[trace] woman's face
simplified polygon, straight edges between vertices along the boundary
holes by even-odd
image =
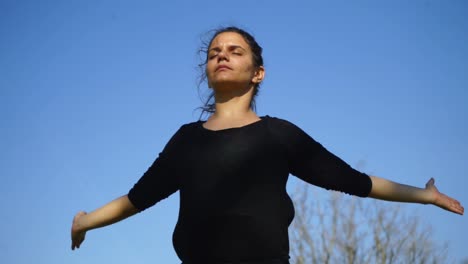
[[[215,89],[223,89],[221,90],[237,88],[240,86],[247,87],[252,84],[259,83],[263,77],[263,67],[257,68],[254,66],[252,52],[248,44],[240,34],[233,32],[224,32],[216,36],[213,40],[209,48],[207,57],[206,72],[209,86]],[[259,76],[259,71],[262,71],[262,76]]]

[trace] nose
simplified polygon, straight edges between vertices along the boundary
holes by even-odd
[[[229,57],[227,52],[225,50],[221,50],[218,54],[218,62],[223,60],[228,61],[229,61]]]

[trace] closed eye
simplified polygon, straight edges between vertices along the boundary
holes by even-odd
[[[241,56],[244,55],[245,50],[243,47],[236,45],[232,45],[228,47],[228,51],[232,54],[237,56]],[[221,52],[221,48],[219,47],[214,47],[209,50],[208,57],[209,60],[213,59]]]
[[[244,49],[242,47],[238,46],[233,46],[231,47],[230,48],[230,49],[232,53],[232,54],[237,55],[243,55],[244,53]]]
[[[208,55],[208,59],[210,59],[210,60],[215,58],[217,56],[219,52],[212,52],[212,53]]]

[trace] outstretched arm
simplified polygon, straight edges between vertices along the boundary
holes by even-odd
[[[79,248],[82,242],[84,241],[86,232],[93,229],[103,227],[115,223],[133,215],[140,211],[136,208],[135,208],[126,195],[125,195],[112,201],[98,209],[88,214],[82,211],[76,214],[73,220],[71,231],[71,236],[72,242],[71,249]]]
[[[415,203],[432,204],[451,212],[458,214],[463,215],[464,209],[460,202],[442,193],[440,193],[434,184],[435,182],[433,178],[428,181],[425,188],[419,188],[394,182],[381,178],[375,176],[371,176],[372,184],[372,188],[369,197],[384,200],[391,201]]]

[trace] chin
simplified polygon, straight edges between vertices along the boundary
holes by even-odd
[[[211,83],[211,87],[215,90],[220,91],[224,91],[233,90],[242,89],[242,87],[245,87],[245,84],[237,81],[231,81],[225,80],[219,82]]]
[[[221,79],[210,81],[211,87],[218,89],[234,89],[232,88],[240,89],[243,87],[248,87],[250,83],[250,80],[243,80],[227,78],[219,78]]]

